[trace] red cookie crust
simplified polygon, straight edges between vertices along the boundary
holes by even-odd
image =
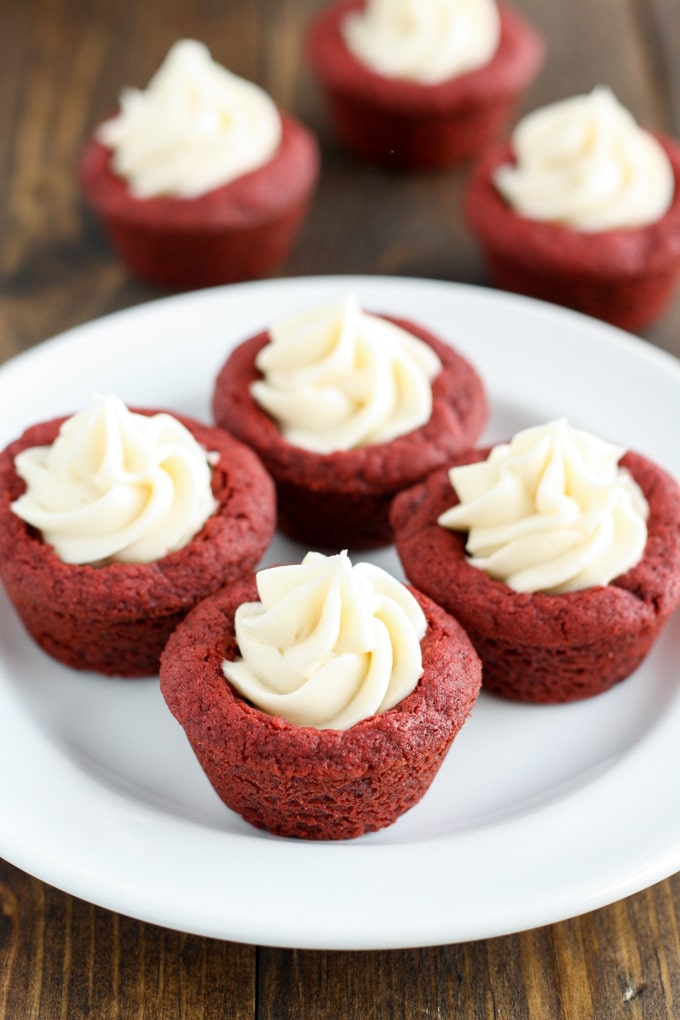
[[[481,684],[481,667],[471,644],[456,621],[419,592],[413,592],[428,617],[428,630],[421,644],[424,672],[414,691],[389,711],[369,717],[346,730],[304,728],[260,711],[235,692],[222,673],[222,661],[238,655],[233,623],[235,610],[241,602],[258,600],[254,577],[223,590],[198,605],[174,633],[161,657],[160,688],[169,708],[183,729],[209,781],[225,804],[255,826],[283,836],[321,840],[350,838],[388,826],[423,797],[475,702]]]
[[[269,342],[269,333],[261,333],[235,348],[218,374],[213,393],[213,412],[216,422],[256,451],[276,482],[279,529],[311,548],[367,548],[388,544],[393,540],[388,511],[394,495],[473,444],[487,420],[488,408],[482,382],[473,367],[459,353],[425,329],[407,320],[382,316],[426,342],[436,353],[444,366],[433,382],[433,412],[427,424],[390,442],[374,444],[347,451],[319,454],[288,443],[274,421],[259,406],[250,394],[251,383],[262,377],[255,365],[256,354]]]
[[[280,110],[283,138],[275,155],[267,164],[195,199],[164,197],[138,199],[131,194],[125,181],[111,170],[111,151],[93,136],[84,149],[80,163],[80,183],[86,199],[101,220],[113,247],[135,275],[174,289],[191,289],[262,277],[284,261],[293,246],[307,211],[319,174],[319,153],[315,138],[302,124]]]
[[[675,182],[675,192],[671,209],[657,222],[643,227],[584,233],[562,225],[537,221],[517,214],[505,200],[493,183],[493,174],[500,165],[513,162],[513,150],[509,144],[497,144],[482,157],[473,171],[464,198],[464,215],[469,228],[481,245],[492,281],[500,288],[572,308],[628,330],[639,329],[658,318],[673,298],[680,276],[680,145],[672,139],[656,135],[672,165]]]
[[[226,583],[252,570],[272,540],[275,523],[274,485],[255,454],[221,430],[175,414],[206,450],[219,454],[219,461],[212,469],[212,490],[220,505],[198,534],[183,548],[149,564],[114,563],[103,567],[64,564],[37,531],[14,514],[9,506],[26,488],[14,467],[15,454],[32,446],[52,444],[63,418],[34,425],[0,454],[0,578],[29,634],[45,652],[71,668],[127,677],[157,674],[160,654],[170,634],[194,604]]]
[[[638,454],[628,452],[621,460],[643,491],[649,505],[648,540],[642,561],[608,585],[560,595],[518,593],[467,562],[465,551],[466,533],[449,530],[437,524],[438,515],[458,502],[445,468],[396,498],[391,512],[398,553],[407,577],[461,622],[483,662],[483,687],[513,700],[549,703],[569,702],[599,694],[627,676],[639,665],[680,600],[680,487],[664,470]],[[458,463],[472,463],[486,458],[488,449],[459,459]]]
[[[506,5],[500,6],[501,34],[498,49],[487,65],[433,85],[385,77],[370,70],[349,51],[339,29],[347,14],[365,8],[367,0],[341,0],[319,13],[310,24],[306,40],[306,53],[312,71],[325,95],[332,125],[346,147],[366,158],[400,168],[419,168],[452,166],[479,153],[487,143],[498,135],[510,120],[520,96],[537,74],[544,58],[544,44],[533,27]]]

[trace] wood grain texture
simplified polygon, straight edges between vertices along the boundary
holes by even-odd
[[[352,1016],[377,1020],[410,1020],[417,1017],[475,1020],[563,1020],[677,1017],[679,992],[677,908],[680,880],[676,877],[614,905],[575,919],[517,935],[464,944],[423,949],[360,953],[259,949],[258,982],[259,1016],[272,1020],[292,1020],[312,1014],[318,1020]],[[306,1012],[313,1003],[313,1014]]]
[[[487,284],[477,246],[461,224],[460,205],[467,171],[398,175],[357,161],[340,150],[326,125],[322,103],[301,58],[300,37],[318,0],[4,0],[0,20],[0,360],[91,318],[161,296],[163,292],[130,277],[112,254],[100,228],[81,200],[76,173],[78,154],[89,132],[114,106],[122,84],[144,85],[173,41],[185,35],[205,40],[221,63],[258,82],[317,133],[323,152],[323,178],[298,245],[281,275],[344,273],[402,275]],[[462,945],[384,952],[316,952],[240,946],[165,930],[83,903],[0,861],[0,1020],[167,1020],[327,1018],[464,1018],[468,1020],[613,1020],[680,1016],[680,875],[586,916],[529,932]],[[607,82],[644,125],[680,136],[680,22],[676,0],[515,0],[517,6],[545,33],[549,62],[526,96],[520,112]],[[652,343],[680,356],[680,296],[660,322],[643,334]]]
[[[89,130],[114,107],[121,84],[144,85],[174,39],[186,34],[207,40],[217,58],[238,73],[259,81],[276,99],[307,122],[319,135],[323,153],[323,178],[299,244],[281,275],[328,273],[386,273],[486,284],[485,272],[476,245],[460,223],[460,205],[466,172],[398,175],[356,161],[339,150],[325,123],[323,106],[301,58],[300,35],[320,0],[233,0],[225,3],[153,0],[136,6],[127,0],[72,0],[8,0],[2,14],[0,97],[8,129],[0,134],[0,164],[7,185],[0,199],[0,294],[0,355],[6,357],[42,339],[101,314],[157,297],[162,292],[130,278],[112,255],[99,226],[80,200],[76,175],[78,153]],[[567,4],[545,5],[536,0],[517,3],[542,31],[548,41],[548,64],[526,95],[521,111],[607,81],[645,124],[665,131],[679,130],[676,0],[572,0]],[[680,300],[647,335],[656,345],[679,352]]]
[[[152,1018],[195,1018],[199,1020],[253,1020],[256,1001],[256,950],[252,947],[192,936],[135,921],[75,899],[31,878],[4,862],[0,862],[0,1016],[5,1020],[148,1020]]]

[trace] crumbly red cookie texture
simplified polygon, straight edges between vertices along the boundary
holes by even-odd
[[[568,307],[628,330],[636,330],[652,322],[662,314],[673,297],[680,281],[680,144],[672,139],[656,135],[672,165],[675,183],[675,192],[671,207],[659,221],[642,227],[584,233],[563,225],[534,220],[516,213],[495,187],[493,176],[498,167],[514,161],[512,145],[503,143],[490,147],[473,170],[464,197],[464,214],[468,227],[480,243],[492,281],[500,288]]]
[[[437,516],[457,501],[445,468],[396,498],[391,512],[398,553],[408,579],[460,620],[483,662],[483,687],[505,697],[528,702],[557,703],[582,699],[601,693],[629,675],[640,664],[680,600],[680,486],[663,469],[638,454],[628,452],[621,460],[643,491],[649,505],[648,539],[641,563],[608,584],[561,595],[519,593],[470,564],[465,553],[466,534],[439,526]],[[488,449],[460,459],[459,464],[485,459]]]
[[[261,376],[254,362],[258,353],[270,340],[264,332],[236,347],[222,367],[215,382],[212,407],[216,422],[256,451],[276,482],[279,529],[309,547],[337,549],[378,547],[393,541],[388,509],[395,494],[473,444],[487,421],[488,405],[481,379],[471,364],[447,344],[411,321],[383,316],[427,343],[436,353],[444,366],[433,382],[433,412],[427,424],[387,443],[378,443],[346,451],[319,454],[288,443],[272,418],[260,408],[249,392],[251,384]]]
[[[14,469],[15,454],[32,446],[52,444],[64,419],[55,419],[31,427],[0,454],[0,578],[29,634],[46,653],[72,668],[125,677],[157,674],[160,654],[170,634],[194,604],[224,584],[252,570],[271,541],[275,525],[275,499],[273,483],[255,454],[223,431],[175,414],[204,448],[220,458],[212,468],[212,489],[219,506],[196,536],[185,547],[149,564],[115,563],[101,567],[65,564],[39,534],[11,511],[11,504],[26,488]]]
[[[262,277],[281,264],[291,251],[309,207],[319,172],[319,154],[316,139],[300,122],[280,111],[283,138],[275,155],[267,164],[199,197],[188,199],[165,196],[143,199],[133,197],[126,182],[111,169],[112,152],[93,136],[82,153],[79,170],[80,183],[86,200],[100,218],[113,247],[132,272],[155,283],[174,289],[191,289]]]
[[[428,628],[421,644],[424,671],[414,691],[394,708],[366,719],[343,731],[298,726],[259,710],[237,694],[223,675],[222,662],[238,656],[233,614],[241,602],[258,600],[254,577],[223,589],[198,605],[172,635],[161,658],[160,687],[169,709],[183,728],[210,783],[225,804],[255,826],[281,836],[321,840],[344,840],[390,825],[423,797],[440,767],[453,740],[471,712],[481,686],[481,665],[466,635],[454,619],[420,593],[413,591],[427,617]]]
[[[500,133],[511,118],[519,98],[537,74],[544,60],[544,45],[538,32],[513,10],[505,5],[500,6],[501,34],[498,49],[487,65],[432,85],[381,76],[363,65],[348,49],[341,34],[341,25],[347,14],[365,7],[365,0],[342,0],[321,11],[311,20],[306,39],[306,54],[311,69],[325,96],[331,124],[346,147],[365,158],[398,168],[422,168],[452,166],[477,154]]]

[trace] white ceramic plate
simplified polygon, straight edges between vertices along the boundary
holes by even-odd
[[[84,899],[137,918],[189,932],[244,942],[307,948],[385,948],[441,944],[509,933],[566,918],[617,900],[680,869],[680,619],[675,615],[644,666],[624,683],[590,702],[543,708],[509,703],[483,694],[425,799],[391,828],[351,842],[319,844],[271,837],[248,826],[218,801],[160,695],[157,680],[124,681],[73,672],[51,661],[27,638],[4,595],[0,607],[0,854],[29,873]],[[232,345],[263,328],[275,317],[353,290],[367,308],[412,316],[447,338],[474,361],[486,382],[493,412],[483,440],[504,439],[520,428],[558,417],[644,452],[680,478],[680,362],[625,334],[561,309],[482,289],[420,280],[320,277],[242,285],[162,300],[85,325],[28,352],[0,368],[1,446],[32,422],[82,408],[94,392],[115,392],[128,403],[168,407],[208,420],[212,380]],[[269,559],[301,556],[304,550],[278,538]],[[395,553],[386,549],[374,559],[401,576]]]

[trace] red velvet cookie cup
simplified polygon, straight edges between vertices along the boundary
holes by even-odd
[[[216,422],[256,451],[276,482],[279,529],[309,547],[358,549],[385,545],[393,541],[388,512],[394,495],[474,443],[486,421],[488,409],[483,385],[473,366],[454,349],[413,322],[383,316],[427,343],[439,355],[443,368],[432,383],[433,409],[429,421],[420,428],[386,443],[373,444],[351,450],[320,454],[289,444],[272,418],[256,402],[249,391],[252,383],[261,376],[254,362],[258,353],[269,341],[268,333],[259,334],[235,348],[219,372],[213,392],[213,412]]]
[[[437,516],[457,502],[446,468],[433,473],[425,481],[397,497],[391,511],[398,553],[407,577],[461,622],[483,662],[483,687],[513,700],[546,703],[568,702],[597,695],[631,674],[644,658],[680,599],[680,487],[665,471],[642,456],[629,452],[621,460],[643,491],[649,505],[648,539],[641,563],[608,584],[561,595],[519,593],[468,563],[465,551],[466,534],[439,526]],[[460,463],[472,463],[486,458],[487,450],[460,459]]]
[[[278,835],[318,840],[344,840],[390,825],[423,797],[440,767],[453,740],[473,708],[481,683],[481,665],[468,639],[456,621],[420,593],[413,592],[426,615],[429,628],[421,643],[424,671],[414,691],[392,709],[369,717],[344,731],[298,726],[259,710],[237,694],[222,674],[222,661],[238,657],[233,621],[236,609],[241,602],[257,600],[256,581],[252,578],[224,589],[198,605],[172,635],[161,657],[160,686],[168,707],[183,729],[210,783],[224,803],[251,824]]]
[[[273,158],[263,166],[197,198],[155,197],[141,200],[132,195],[125,180],[118,176],[111,167],[112,152],[93,136],[84,149],[80,163],[80,182],[85,198],[100,219],[114,249],[133,273],[162,286],[184,290],[247,280],[267,275],[287,258],[295,242],[308,209],[319,174],[319,153],[315,137],[300,123],[281,111],[282,141]]]
[[[481,246],[492,282],[500,288],[568,307],[628,330],[637,330],[651,323],[661,315],[673,297],[680,279],[680,144],[669,138],[657,136],[672,164],[675,186],[672,206],[658,222],[641,227],[585,233],[562,225],[532,220],[515,212],[495,187],[492,176],[499,166],[513,161],[512,147],[508,144],[496,145],[482,157],[473,171],[464,196],[464,213],[467,224]]]
[[[330,121],[339,138],[348,149],[365,158],[399,168],[429,168],[453,166],[479,153],[510,121],[519,98],[537,74],[543,61],[544,47],[540,36],[522,17],[505,5],[499,6],[501,33],[498,49],[487,65],[432,85],[381,76],[363,65],[348,49],[341,34],[341,24],[348,13],[362,9],[366,0],[341,0],[322,11],[311,20],[306,40],[306,52],[310,67],[326,99]]]
[[[0,454],[0,578],[27,631],[46,653],[72,668],[125,677],[157,674],[160,654],[171,632],[194,604],[226,583],[253,569],[272,540],[275,523],[274,485],[255,454],[221,430],[175,414],[206,450],[220,457],[212,469],[212,489],[219,506],[200,530],[183,548],[149,564],[115,563],[101,567],[64,564],[37,531],[13,513],[10,505],[26,488],[13,466],[16,453],[33,446],[52,444],[63,418],[34,425]]]

